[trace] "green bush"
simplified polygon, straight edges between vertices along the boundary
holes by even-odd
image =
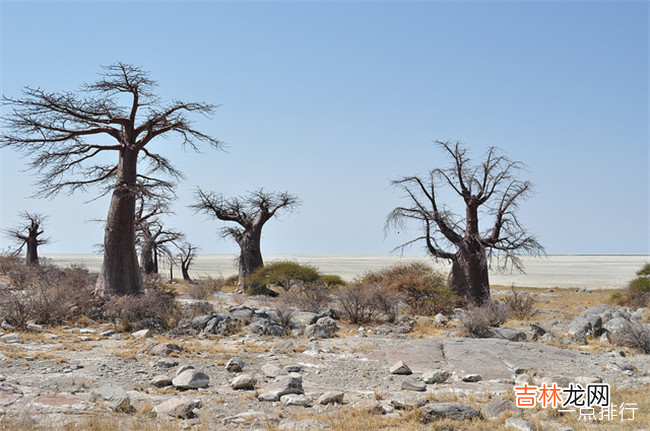
[[[637,277],[628,283],[628,287],[619,295],[612,295],[611,300],[621,305],[636,309],[650,305],[650,263],[646,263],[640,270],[636,272]]]
[[[321,277],[321,281],[326,288],[331,288],[335,287],[344,286],[347,284],[340,276],[331,274],[327,274],[329,275],[324,275]]]
[[[259,268],[246,278],[246,283],[255,291],[263,287],[270,285],[280,286],[285,291],[289,291],[292,286],[320,282],[321,276],[316,268],[308,265],[302,265],[296,262],[290,261],[279,261]]]
[[[378,285],[383,289],[400,293],[403,297],[405,302],[415,314],[424,315],[432,315],[449,312],[460,304],[460,299],[452,289],[447,284],[445,275],[438,272],[428,265],[420,262],[414,262],[403,264],[399,264],[377,272],[372,272],[365,275],[360,282],[366,285]]]

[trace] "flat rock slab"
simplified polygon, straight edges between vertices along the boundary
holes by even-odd
[[[383,351],[372,353],[366,356],[369,359],[380,360],[392,365],[401,360],[408,361],[409,366],[414,373],[423,373],[434,368],[446,369],[461,375],[472,373],[480,374],[485,380],[513,378],[515,368],[532,368],[546,371],[553,374],[563,373],[570,370],[581,370],[580,363],[587,361],[584,353],[555,347],[539,343],[515,342],[498,339],[444,338],[425,338],[409,340]]]

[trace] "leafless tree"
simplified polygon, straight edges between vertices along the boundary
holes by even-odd
[[[396,208],[387,216],[387,227],[402,228],[407,220],[415,220],[421,224],[422,235],[402,245],[399,249],[423,240],[429,253],[435,258],[451,261],[452,265],[448,281],[459,294],[476,304],[481,304],[490,298],[488,270],[490,261],[494,260],[500,270],[509,268],[523,271],[520,254],[539,254],[545,252],[540,243],[521,226],[516,214],[518,203],[530,194],[531,182],[518,180],[518,174],[524,166],[521,162],[513,161],[501,154],[497,148],[490,147],[479,165],[473,165],[461,143],[437,142],[451,160],[451,167],[446,169],[433,169],[425,180],[417,176],[403,178],[392,183],[406,193],[410,205]],[[438,191],[444,187],[449,187],[462,198],[465,208],[465,217],[458,216],[438,201]],[[479,217],[492,217],[493,225],[482,233],[479,229]]]
[[[198,247],[186,241],[184,241],[179,244],[175,243],[177,248],[179,252],[178,260],[180,263],[182,275],[184,280],[188,282],[193,282],[189,274],[189,269],[193,261],[196,256],[196,252],[200,249]]]
[[[65,190],[71,193],[95,185],[102,187],[100,194],[112,194],[105,227],[103,264],[95,291],[100,294],[136,294],[142,292],[142,282],[135,246],[135,209],[137,182],[144,178],[152,185],[160,181],[161,176],[179,177],[179,173],[165,156],[152,151],[147,147],[149,143],[163,136],[176,136],[180,145],[196,150],[201,141],[218,148],[221,144],[214,138],[195,129],[186,115],[191,113],[206,115],[212,113],[215,107],[205,103],[175,101],[162,103],[153,92],[157,84],[139,67],[122,63],[106,66],[95,83],[83,84],[77,92],[48,92],[39,88],[25,87],[21,98],[2,97],[2,105],[11,107],[11,112],[3,117],[4,125],[0,141],[0,148],[9,147],[33,157],[30,166],[40,177],[39,196],[51,197]],[[116,163],[105,164],[105,153],[116,154]],[[146,168],[139,172],[138,166]]]
[[[256,269],[264,265],[260,245],[262,228],[265,223],[276,215],[279,210],[293,211],[300,205],[300,201],[297,197],[286,192],[266,192],[261,189],[249,193],[245,196],[226,199],[222,195],[204,191],[198,189],[196,195],[197,203],[191,206],[195,211],[205,213],[214,218],[237,223],[240,227],[224,227],[221,231],[223,237],[232,237],[240,247],[240,255],[238,263],[239,269],[239,280],[238,284],[240,288],[246,288],[244,279]]]
[[[26,264],[30,266],[39,266],[38,247],[49,242],[48,238],[39,238],[44,232],[41,228],[46,217],[36,213],[22,212],[20,216],[27,224],[17,228],[9,229],[5,231],[8,236],[20,244],[14,255],[18,255],[26,244]]]

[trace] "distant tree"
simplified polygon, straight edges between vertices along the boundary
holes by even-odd
[[[489,148],[481,164],[472,165],[466,150],[459,143],[436,142],[451,159],[451,167],[446,169],[433,169],[425,180],[417,176],[403,178],[392,183],[405,192],[411,205],[396,208],[387,216],[387,226],[402,227],[407,220],[415,220],[421,224],[422,235],[397,248],[402,248],[421,240],[425,242],[428,251],[433,257],[451,261],[452,265],[449,281],[459,295],[476,304],[482,304],[490,298],[488,270],[489,258],[493,255],[498,259],[499,269],[505,270],[509,264],[515,269],[523,271],[519,254],[537,254],[545,252],[539,242],[522,227],[516,215],[517,204],[531,192],[531,182],[517,179],[517,174],[523,167],[521,162],[511,161],[494,147]],[[438,191],[445,186],[450,187],[464,201],[465,217],[459,217],[438,202]],[[479,217],[493,217],[492,227],[484,232],[479,231]]]
[[[103,253],[104,258],[96,289],[99,294],[136,294],[142,292],[142,281],[135,246],[135,205],[138,179],[146,178],[151,184],[160,181],[160,174],[175,177],[180,175],[167,158],[150,150],[147,145],[161,136],[178,136],[180,144],[198,150],[197,144],[203,141],[216,148],[221,144],[214,138],[195,129],[185,114],[192,113],[205,115],[213,112],[213,105],[175,100],[168,104],[162,103],[153,92],[157,83],[149,78],[149,74],[138,67],[122,62],[105,67],[98,80],[91,84],[83,84],[77,92],[48,92],[38,88],[24,87],[22,98],[2,97],[2,105],[12,107],[11,112],[3,117],[4,125],[0,141],[0,148],[12,148],[33,157],[30,165],[40,176],[40,196],[51,197],[66,189],[71,193],[95,185],[103,186],[101,194],[112,193],[105,229]],[[107,151],[117,155],[116,163],[101,164]],[[138,166],[147,163],[145,172],[138,172]]]
[[[188,282],[193,282],[189,274],[189,269],[193,261],[196,256],[196,252],[200,249],[198,247],[186,241],[184,241],[176,245],[179,251],[178,261],[180,262],[182,275],[184,280]]]
[[[20,227],[6,230],[6,234],[15,241],[20,244],[14,255],[18,255],[26,245],[26,264],[30,266],[39,266],[38,247],[49,242],[49,239],[40,237],[44,232],[41,228],[46,217],[36,213],[22,212],[20,216],[27,224]]]
[[[221,231],[223,237],[231,237],[240,245],[239,268],[239,280],[238,284],[240,288],[246,288],[245,278],[258,268],[263,266],[263,260],[260,247],[262,228],[266,222],[275,216],[280,210],[293,211],[301,204],[297,197],[286,192],[266,192],[261,189],[249,193],[245,196],[226,199],[221,194],[207,193],[198,188],[196,195],[197,203],[191,206],[195,211],[205,213],[220,220],[234,222],[240,225],[240,227],[225,227]]]
[[[270,284],[282,287],[284,291],[289,291],[295,284],[313,283],[321,280],[321,275],[315,267],[308,265],[302,265],[296,262],[290,261],[275,262],[257,269],[246,279],[246,283],[252,285],[266,286]]]
[[[168,244],[179,240],[183,237],[182,233],[171,229],[165,228],[160,218],[161,215],[171,213],[168,203],[168,197],[153,198],[140,194],[138,200],[136,211],[135,224],[137,238],[136,241],[140,249],[140,267],[145,275],[158,274],[158,255],[172,253],[167,247]]]

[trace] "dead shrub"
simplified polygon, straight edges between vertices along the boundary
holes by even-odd
[[[517,291],[513,289],[511,289],[512,294],[503,299],[504,303],[508,306],[510,312],[516,319],[527,320],[533,317],[538,312],[534,307],[536,303],[535,299],[530,293]]]
[[[361,280],[361,284],[376,285],[380,286],[385,291],[392,291],[400,293],[403,299],[415,314],[428,316],[440,313],[448,313],[459,305],[460,301],[455,292],[447,285],[446,276],[436,271],[431,267],[419,261],[405,264],[399,264],[380,271],[366,274]]]
[[[199,300],[205,300],[210,298],[214,293],[223,289],[224,285],[224,280],[221,278],[213,278],[208,278],[196,280],[188,285],[187,292],[191,298]]]
[[[214,311],[214,305],[207,301],[198,300],[198,301],[182,305],[182,313],[184,317],[193,317],[210,314]]]
[[[93,288],[96,274],[91,274],[83,267],[77,266],[61,269],[52,265],[42,265],[38,267],[18,265],[8,275],[10,281],[8,285],[3,285],[0,295],[0,314],[8,323],[21,328],[25,327],[28,322],[33,321],[39,324],[58,324],[86,317],[94,319],[98,317],[102,301],[93,295]]]
[[[115,323],[117,330],[124,332],[130,332],[145,328],[161,331],[175,327],[182,314],[176,301],[174,292],[162,283],[149,283],[145,288],[144,293],[139,295],[130,295],[108,298],[105,308],[105,316]]]
[[[507,319],[509,315],[509,309],[507,305],[496,300],[491,299],[480,307],[470,306],[462,315],[461,322],[468,336],[478,338],[483,338],[488,336],[490,327],[497,327],[502,325]]]
[[[335,295],[336,299],[342,308],[349,321],[354,324],[369,322],[378,309],[377,302],[374,297],[373,293],[373,289],[363,284],[352,284],[339,289]]]
[[[397,291],[390,288],[387,288],[379,284],[376,284],[368,287],[368,293],[370,300],[374,302],[378,311],[383,315],[387,322],[394,323],[399,313],[401,303],[403,303],[404,295]]]
[[[279,303],[283,304],[286,307],[294,307],[300,310],[307,311],[316,312],[321,308],[328,306],[331,300],[331,291],[322,284],[320,283],[308,283],[299,288],[295,287],[290,290],[279,295]]]

